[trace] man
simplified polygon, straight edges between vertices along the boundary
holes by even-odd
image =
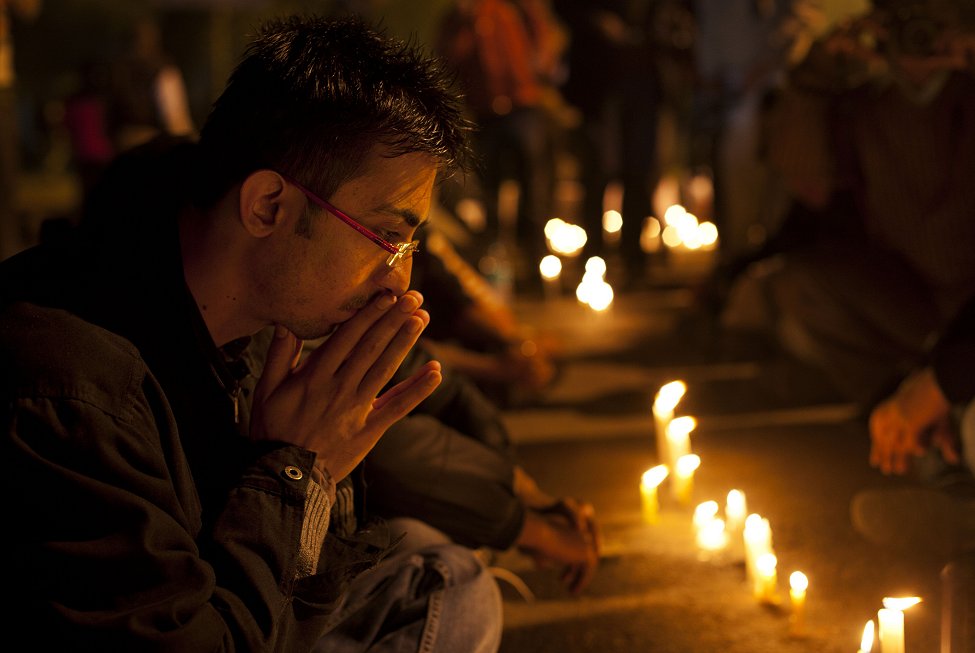
[[[0,267],[3,306],[0,327],[5,512],[17,527],[9,538],[3,586],[18,589],[14,607],[4,613],[8,630],[28,631],[47,648],[108,651],[310,650],[328,629],[343,636],[341,624],[327,622],[339,604],[345,617],[354,611],[344,590],[360,571],[375,566],[398,534],[359,530],[348,504],[351,472],[387,428],[427,397],[440,382],[439,364],[431,362],[379,395],[429,320],[418,293],[407,292],[416,230],[429,211],[435,176],[464,156],[466,125],[441,73],[413,51],[351,21],[331,23],[311,18],[269,22],[248,49],[202,129],[198,143],[135,152],[109,173],[90,203],[84,235],[77,243],[31,249]],[[373,631],[355,631],[356,648],[489,651],[498,646],[498,591],[465,549],[445,545],[413,555],[397,566],[397,549],[381,568],[405,585],[373,578],[385,603],[372,616]],[[326,342],[298,364],[302,340],[330,335]],[[448,607],[469,611],[468,623],[451,624]],[[354,647],[336,638],[332,652]],[[257,333],[271,341],[261,352]],[[264,366],[258,382],[248,373]]]

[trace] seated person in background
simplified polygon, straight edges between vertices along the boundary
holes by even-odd
[[[364,461],[370,509],[387,518],[412,517],[440,531],[446,540],[474,548],[501,551],[514,547],[533,558],[540,567],[561,567],[563,581],[571,592],[578,593],[589,583],[598,565],[600,541],[593,505],[570,497],[556,498],[543,491],[529,474],[517,464],[515,452],[497,408],[470,383],[445,365],[443,369],[443,382],[433,394],[405,418],[393,425]],[[419,346],[412,351],[396,378],[404,377],[430,360],[428,354]]]
[[[919,487],[864,491],[854,498],[852,509],[854,523],[862,534],[872,541],[904,548],[933,552],[948,557],[975,549],[975,416],[975,305],[973,298],[962,309],[925,358],[901,383],[893,394],[879,403],[870,414],[869,427],[872,444],[870,462],[886,474],[913,474],[920,483]]]
[[[753,319],[772,331],[786,350],[825,372],[843,394],[866,411],[887,394],[921,353],[929,337],[943,329],[975,287],[975,260],[968,245],[975,240],[971,209],[975,201],[975,61],[975,20],[960,3],[940,3],[935,0],[875,0],[873,9],[825,35],[790,73],[769,120],[769,158],[786,182],[802,216],[799,235],[785,252],[754,264],[740,279],[722,316],[724,326],[746,328]],[[742,311],[749,297],[764,301],[764,310]]]
[[[462,258],[446,238],[431,226],[417,234],[425,257],[415,259],[411,286],[427,298],[426,305],[431,314],[431,322],[423,337],[424,344],[437,360],[470,378],[479,388],[500,406],[522,405],[537,400],[556,380],[555,358],[557,343],[518,321],[512,310],[479,273]]]

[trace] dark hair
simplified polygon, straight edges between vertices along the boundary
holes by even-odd
[[[467,166],[470,155],[468,136],[470,125],[463,116],[458,98],[450,91],[451,80],[441,62],[426,57],[413,45],[392,39],[353,18],[332,21],[313,16],[288,18],[267,23],[248,47],[200,132],[201,170],[197,201],[204,206],[211,205],[254,170],[270,167],[292,177],[327,197],[357,172],[368,152],[378,143],[389,147],[391,157],[419,151],[434,156],[444,169]]]

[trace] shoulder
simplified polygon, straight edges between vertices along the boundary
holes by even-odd
[[[0,367],[3,371],[3,391],[9,397],[47,397],[79,400],[94,404],[104,411],[117,415],[123,415],[134,394],[140,390],[148,370],[133,344],[121,337],[63,310],[43,307],[24,302],[17,302],[4,307],[0,315]]]

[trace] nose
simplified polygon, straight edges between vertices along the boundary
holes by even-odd
[[[399,262],[397,266],[393,268],[389,268],[384,265],[378,273],[380,276],[378,282],[380,286],[388,290],[395,296],[400,296],[408,290],[411,278],[412,266],[412,256]]]

